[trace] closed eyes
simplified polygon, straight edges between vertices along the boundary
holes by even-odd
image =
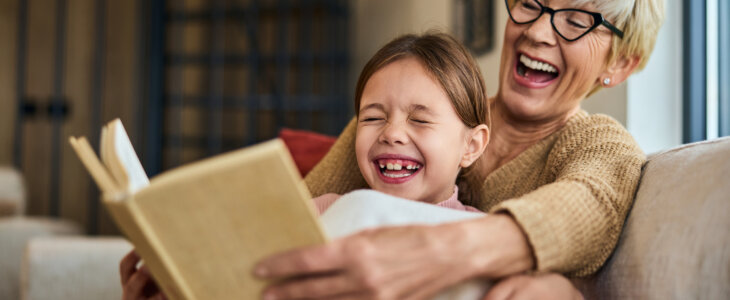
[[[383,120],[382,118],[371,117],[368,117],[361,119],[361,122],[370,122],[374,121]]]

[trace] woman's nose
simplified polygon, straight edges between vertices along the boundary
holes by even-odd
[[[386,124],[381,133],[379,139],[380,142],[392,145],[404,145],[408,143],[409,139],[408,135],[406,131],[405,124],[401,124],[400,122],[396,122],[392,123],[390,122]]]
[[[528,25],[528,27],[525,31],[524,35],[535,44],[556,45],[556,34],[551,23],[551,15],[547,13],[544,13],[536,20]]]

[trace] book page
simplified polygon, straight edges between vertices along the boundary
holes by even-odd
[[[84,136],[78,139],[70,136],[69,141],[73,149],[83,164],[87,169],[103,193],[108,194],[113,194],[118,192],[120,188],[104,165],[101,163],[88,142]]]
[[[143,188],[149,185],[149,180],[133,147],[124,127],[119,119],[116,119],[109,124],[112,129],[109,133],[113,135],[113,154],[121,165],[127,178],[128,182],[127,190],[131,193],[134,193]]]
[[[119,163],[115,163],[115,159],[112,153],[112,149],[110,133],[112,129],[109,125],[102,126],[99,150],[99,156],[102,162],[108,171],[111,177],[118,187],[120,193],[126,191],[127,181],[128,183],[127,176]]]

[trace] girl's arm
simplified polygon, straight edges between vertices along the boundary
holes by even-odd
[[[581,300],[585,298],[582,295],[566,277],[556,273],[548,273],[546,274],[524,275],[515,275],[500,281],[495,285],[491,289],[483,300],[505,300],[528,299],[555,300]]]
[[[154,281],[148,269],[144,266],[137,268],[137,265],[141,259],[132,249],[120,262],[120,275],[122,287],[122,299],[127,300],[137,300],[141,299],[160,300],[166,299],[165,295],[158,287]]]

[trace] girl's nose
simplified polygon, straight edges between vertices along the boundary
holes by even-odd
[[[401,122],[388,122],[383,129],[381,133],[379,138],[379,142],[384,143],[391,145],[404,145],[408,143],[409,139],[405,129],[406,124],[401,124]]]

